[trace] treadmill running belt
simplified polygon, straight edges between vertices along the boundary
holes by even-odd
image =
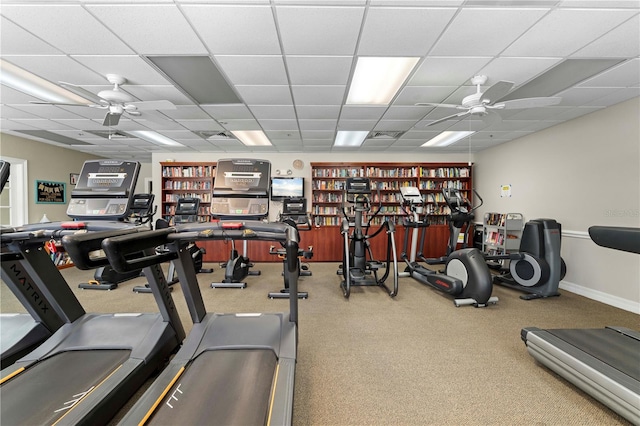
[[[63,352],[42,361],[3,384],[0,388],[0,398],[2,404],[0,417],[3,425],[27,425],[52,424],[62,417],[76,401],[102,381],[118,367],[129,358],[130,350],[94,350],[90,351],[73,351]]]
[[[613,330],[604,328],[606,329],[558,329],[546,330],[551,334],[580,349],[584,352],[594,357],[640,382],[640,341],[634,339]]]
[[[201,425],[206,424],[229,425],[263,425],[267,423],[270,399],[277,359],[272,350],[258,349],[249,350],[217,350],[207,351],[198,356],[189,366],[170,391],[148,424],[155,425],[169,425],[173,426],[183,424]]]

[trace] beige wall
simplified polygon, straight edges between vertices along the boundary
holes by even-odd
[[[562,255],[567,264],[568,271],[561,287],[636,312],[640,312],[640,256],[597,247],[590,239],[587,232],[589,226],[598,225],[640,227],[640,97],[616,105],[481,152],[475,155],[474,184],[485,201],[475,218],[480,221],[486,211],[524,213],[525,220],[547,217],[561,222],[563,228]],[[502,184],[512,184],[512,197],[499,197]]]
[[[67,205],[72,187],[69,182],[70,173],[79,173],[85,160],[101,158],[79,152],[10,135],[0,133],[0,157],[13,157],[27,160],[27,167],[28,181],[27,185],[28,193],[28,223],[38,222],[45,213],[51,221],[60,220],[68,220],[69,218],[66,214]],[[35,183],[36,179],[66,183],[66,204],[35,204]]]

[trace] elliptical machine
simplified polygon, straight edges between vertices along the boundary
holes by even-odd
[[[498,261],[509,260],[508,272],[494,277],[494,283],[529,293],[519,297],[525,300],[559,296],[558,290],[559,284],[566,274],[566,264],[560,255],[561,249],[561,225],[553,219],[535,219],[525,223],[518,253],[506,253],[502,255],[484,255],[486,261]],[[481,202],[474,208],[458,189],[448,188],[442,190],[445,200],[451,211],[451,216],[449,222],[450,236],[447,249],[447,253],[455,249],[460,232],[465,232],[463,247],[467,247],[467,229],[474,217],[473,212],[483,204],[482,199],[474,188],[473,192]]]
[[[350,177],[346,181],[345,201],[354,204],[354,214],[352,226],[343,202],[342,210],[343,216],[341,232],[344,238],[343,261],[336,274],[343,276],[340,286],[346,299],[350,297],[351,286],[375,286],[382,287],[392,298],[398,294],[398,268],[395,244],[395,225],[387,220],[383,221],[380,227],[373,234],[367,235],[372,222],[380,213],[382,205],[381,198],[378,190],[379,205],[374,213],[370,216],[365,225],[363,221],[364,214],[371,211],[369,196],[371,195],[370,179],[361,177]],[[374,260],[369,241],[383,231],[387,233],[386,263]],[[389,288],[385,283],[391,271],[391,263],[393,263],[393,289]],[[379,268],[385,268],[384,274],[379,278],[378,273]]]
[[[426,231],[429,225],[426,214],[421,217],[425,210],[425,200],[417,187],[400,187],[401,208],[407,215],[404,219],[404,225],[406,229],[401,257],[407,265],[405,272],[421,283],[428,285],[455,297],[454,306],[472,305],[476,307],[484,307],[498,302],[498,298],[491,296],[493,288],[491,274],[481,252],[475,248],[465,248],[452,252],[444,258],[430,259],[425,258],[422,253],[422,247],[424,247]],[[431,265],[445,263],[444,273],[440,273],[420,265],[419,260]],[[409,245],[409,231],[411,229],[412,241],[411,251],[408,258],[407,252]],[[417,248],[418,234],[420,250]]]

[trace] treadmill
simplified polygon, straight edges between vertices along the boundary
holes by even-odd
[[[563,377],[634,424],[640,424],[640,332],[622,327],[608,327],[601,329],[555,329],[545,330],[529,326],[521,331],[521,336],[527,347],[528,352],[539,362]],[[601,246],[634,253],[640,253],[640,228],[592,226],[588,229],[593,242]]]
[[[46,339],[64,323],[54,310],[50,308],[50,304],[34,284],[31,277],[23,266],[23,257],[17,253],[11,253],[5,248],[0,248],[0,276],[3,281],[25,308],[28,313],[0,313],[0,368],[4,368],[12,364],[18,359],[25,355]],[[10,176],[10,163],[0,160],[0,193],[4,188]]]
[[[44,243],[52,239],[61,239],[65,248],[78,268],[87,269],[107,265],[108,261],[99,251],[101,242],[105,237],[126,234],[143,234],[149,228],[104,219],[36,224],[0,230],[3,244],[7,251],[23,258],[21,263],[33,280],[34,288],[40,291],[63,321],[62,325],[53,335],[34,350],[0,372],[0,416],[3,424],[84,424],[99,425],[107,423],[150,376],[165,364],[167,358],[177,349],[185,334],[159,264],[145,269],[147,276],[156,275],[158,285],[153,291],[160,313],[131,313],[87,314],[59,271],[43,248]],[[117,168],[120,175],[138,170],[139,164],[119,161],[101,160],[99,166],[94,162],[85,162],[80,179],[92,168],[107,167],[110,173]],[[127,200],[102,200],[103,207],[124,213]],[[82,212],[86,219],[92,213],[101,217],[101,208],[87,209]],[[84,206],[100,206],[100,199],[95,197]],[[105,179],[100,190],[108,198]]]
[[[141,259],[126,259],[138,250],[146,250],[164,244],[178,258],[174,262],[191,317],[194,324],[181,349],[121,421],[123,425],[231,424],[244,425],[262,424],[273,425],[290,425],[292,421],[294,381],[297,345],[297,323],[298,307],[297,286],[298,274],[297,263],[298,243],[296,229],[284,223],[265,223],[261,221],[222,221],[178,225],[172,228],[160,229],[136,235],[125,235],[104,240],[102,247],[114,268],[123,271],[149,265],[164,260],[157,255]],[[189,252],[185,249],[191,241],[220,240],[229,238],[240,240],[260,240],[282,242],[287,249],[287,266],[284,273],[289,274],[290,292],[289,313],[207,313]],[[149,283],[153,289],[159,284],[151,279]]]

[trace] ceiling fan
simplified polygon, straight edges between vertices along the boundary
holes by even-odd
[[[115,86],[112,89],[100,91],[97,95],[77,85],[60,81],[60,85],[84,98],[94,102],[88,104],[45,102],[34,101],[31,103],[40,104],[55,105],[78,106],[84,106],[108,110],[103,123],[104,126],[114,126],[118,124],[121,116],[125,113],[132,116],[141,116],[140,111],[149,110],[165,110],[176,109],[176,106],[171,102],[167,100],[149,101],[136,101],[134,97],[120,89],[121,85],[125,84],[127,80],[122,76],[115,74],[107,74],[106,77],[109,82]]]
[[[509,93],[514,84],[513,82],[505,81],[499,81],[490,87],[484,92],[481,91],[481,86],[487,82],[487,76],[482,75],[478,75],[471,78],[471,83],[476,86],[476,93],[463,98],[461,105],[433,103],[418,103],[415,105],[458,109],[464,111],[447,116],[430,123],[426,126],[431,126],[452,119],[461,119],[469,115],[480,117],[486,124],[492,124],[501,120],[501,116],[493,110],[512,109],[523,109],[555,105],[561,102],[562,97],[543,97],[525,98],[509,100],[502,102],[497,102]]]

